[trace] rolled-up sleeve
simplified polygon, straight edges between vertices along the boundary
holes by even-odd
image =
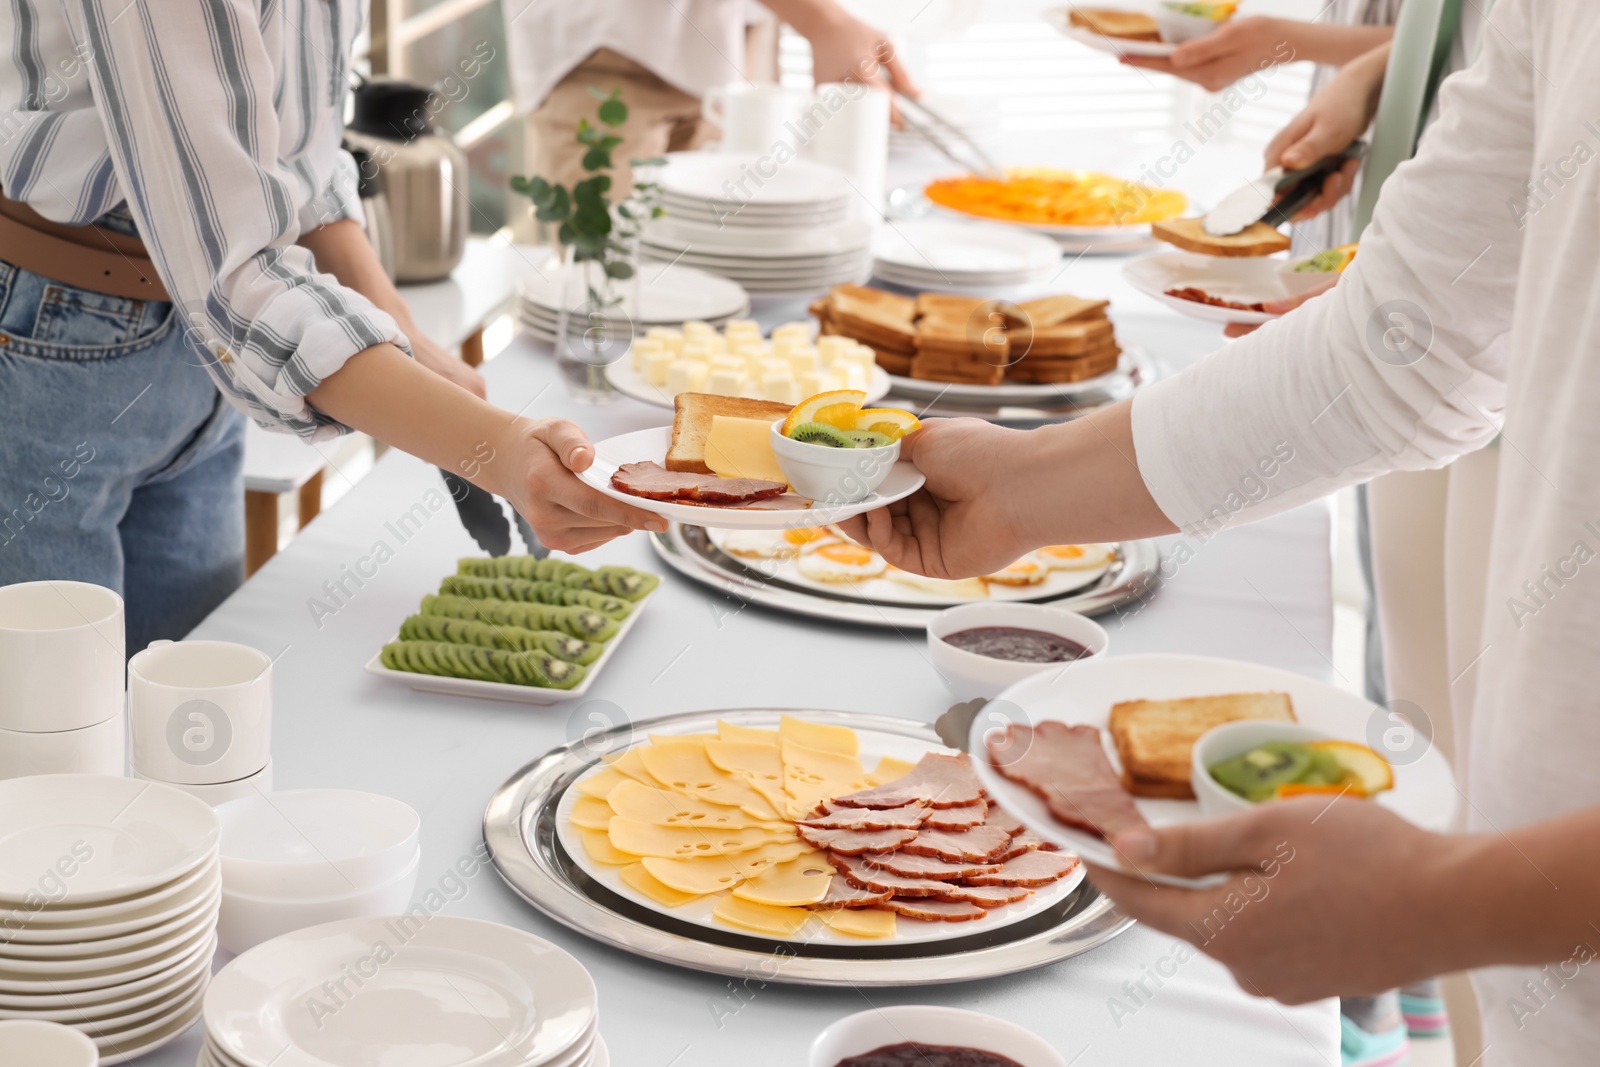
[[[1436,468],[1493,440],[1503,419],[1514,300],[1524,238],[1517,220],[1506,206],[1507,192],[1526,182],[1533,154],[1535,87],[1518,47],[1526,50],[1525,12],[1516,0],[1499,5],[1481,62],[1444,84],[1442,117],[1424,137],[1418,155],[1391,176],[1354,262],[1335,289],[1184,371],[1141,392],[1132,405],[1136,458],[1147,487],[1168,518],[1188,533],[1205,536],[1236,521],[1265,517],[1391,470]]]
[[[407,345],[393,318],[317,269],[310,253],[294,244],[306,223],[350,216],[354,165],[341,153],[348,193],[330,182],[308,209],[295,206],[298,177],[279,161],[280,123],[274,107],[275,71],[255,3],[230,0],[70,0],[65,4],[79,50],[85,57],[115,170],[156,267],[196,347],[223,393],[261,424],[316,440],[346,429],[311,406],[306,396],[357,352],[383,342]]]

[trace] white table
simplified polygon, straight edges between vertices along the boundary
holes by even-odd
[[[592,711],[635,720],[691,710],[754,705],[858,709],[931,720],[953,701],[923,657],[922,636],[820,624],[725,601],[662,567],[641,535],[610,544],[584,562],[635,565],[666,575],[661,589],[591,696],[605,703],[540,709],[419,694],[363,674],[362,665],[462,554],[475,554],[430,466],[391,450],[368,476],[221,606],[192,636],[247,642],[276,657],[275,775],[279,788],[339,786],[384,792],[414,805],[423,817],[420,893],[440,886],[441,877],[480,842],[482,809],[493,790],[526,761],[582,732]],[[450,914],[494,920],[538,933],[580,956],[600,985],[602,1031],[620,1067],[804,1066],[808,1041],[833,1019],[875,1004],[936,1003],[984,1010],[1028,1025],[1053,1042],[1076,1067],[1167,1064],[1331,1067],[1338,1063],[1338,1018],[1332,1001],[1291,1009],[1244,996],[1221,967],[1200,956],[1176,966],[1176,941],[1139,926],[1092,953],[1043,970],[996,980],[909,990],[815,990],[773,985],[745,988],[720,978],[641,961],[546,920],[486,869],[444,908]],[[1161,651],[1233,656],[1327,678],[1331,674],[1330,511],[1320,504],[1217,537],[1194,550],[1157,597],[1125,618],[1105,617],[1115,653]],[[597,438],[666,422],[668,413],[624,400],[594,409],[570,401],[542,350],[520,340],[486,367],[493,401],[534,416],[573,416]],[[1085,260],[1069,268],[1057,287],[1112,296],[1119,329],[1163,360],[1185,362],[1215,346],[1219,334],[1134,298],[1121,284],[1118,260]],[[376,575],[335,604],[325,590],[381,541],[394,552]],[[141,1061],[149,1067],[190,1067],[201,1039],[198,1030]],[[388,524],[416,504],[440,506],[403,542]],[[336,610],[318,622],[311,611],[318,599]]]
[[[421,332],[447,348],[459,348],[463,359],[474,367],[483,361],[483,328],[509,305],[515,293],[515,267],[520,258],[513,248],[498,240],[470,238],[461,262],[448,278],[436,282],[399,287]],[[244,465],[246,500],[247,573],[252,573],[276,552],[279,526],[278,500],[282,493],[298,492],[298,523],[302,528],[320,513],[322,480],[327,467],[337,465],[339,453],[349,444],[348,439],[312,445],[291,434],[268,431],[252,422],[247,426]]]

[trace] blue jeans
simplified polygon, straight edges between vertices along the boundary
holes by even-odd
[[[0,261],[0,585],[48,578],[93,582],[118,591],[126,600],[127,651],[131,655],[154,639],[183,637],[243,581],[243,416],[225,402],[208,376],[170,304],[108,296],[70,287]]]

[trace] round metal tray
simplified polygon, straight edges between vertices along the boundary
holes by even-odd
[[[779,983],[822,986],[912,986],[950,983],[1017,973],[1083,954],[1127,929],[1133,923],[1086,882],[1055,907],[1011,926],[938,941],[891,945],[797,944],[714,930],[674,920],[614,894],[590,879],[563,849],[555,831],[555,811],[563,791],[606,753],[620,751],[666,726],[682,732],[715,732],[717,718],[774,728],[783,713],[813,721],[883,731],[943,746],[932,725],[895,717],[811,709],[732,709],[719,712],[694,712],[618,727],[557,748],[523,767],[495,792],[484,813],[484,837],[499,873],[518,894],[547,916],[589,937],[643,957],[706,972]]]
[[[692,580],[752,604],[831,621],[899,630],[923,630],[945,605],[918,606],[874,600],[844,592],[823,591],[770,576],[717,548],[703,527],[672,523],[664,534],[650,534],[651,545],[668,565]],[[1053,596],[1013,602],[1046,604],[1088,616],[1101,614],[1153,593],[1159,584],[1156,573],[1161,558],[1153,541],[1127,541],[1120,544],[1116,561],[1097,581],[1079,589]],[[869,604],[873,610],[862,612],[861,606]]]

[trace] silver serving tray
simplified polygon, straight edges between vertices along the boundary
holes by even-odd
[[[651,545],[669,566],[692,580],[749,603],[801,615],[834,621],[897,630],[923,630],[946,605],[919,606],[873,600],[846,592],[829,593],[770,576],[715,547],[703,527],[672,523],[664,534],[650,534]],[[1040,603],[1093,617],[1154,593],[1159,584],[1156,572],[1161,559],[1153,541],[1122,541],[1113,565],[1096,581],[1067,593],[1006,603]],[[861,611],[862,605],[871,605],[871,611]]]
[[[1086,882],[1054,907],[1034,917],[985,933],[900,945],[805,945],[709,929],[672,919],[620,897],[587,877],[556,839],[555,812],[563,791],[607,753],[620,751],[667,725],[683,732],[713,732],[718,718],[774,728],[781,714],[803,716],[811,721],[877,730],[943,745],[931,725],[898,717],[811,709],[731,709],[718,712],[693,712],[617,727],[554,749],[520,769],[493,794],[484,814],[484,836],[499,874],[524,899],[551,918],[588,937],[642,957],[705,972],[777,983],[818,986],[883,987],[943,984],[1013,974],[1081,955],[1121,933],[1134,923]]]

